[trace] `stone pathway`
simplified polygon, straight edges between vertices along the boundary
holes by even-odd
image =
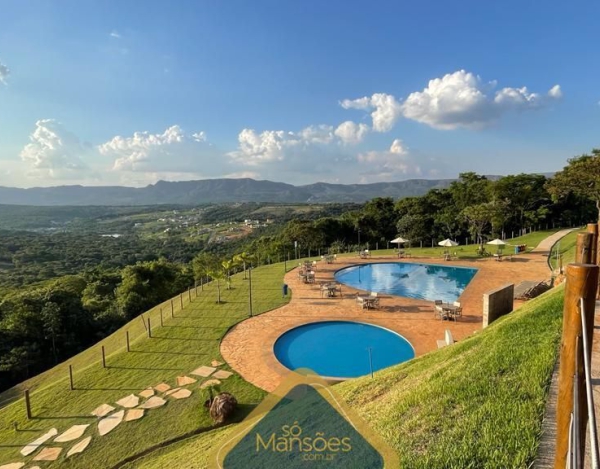
[[[164,406],[168,402],[163,397],[156,395],[156,392],[162,393],[165,398],[169,396],[174,400],[188,399],[192,394],[192,390],[180,387],[196,383],[198,380],[185,375],[176,377],[176,381],[179,387],[171,388],[170,384],[164,382],[152,387],[146,388],[137,395],[131,394],[115,402],[123,408],[114,412],[115,408],[109,404],[103,404],[94,409],[91,414],[98,417],[97,431],[100,436],[105,436],[122,423],[137,420],[144,416],[146,409],[152,409]],[[90,424],[73,425],[54,439],[54,443],[64,443],[76,440],[82,437]],[[30,455],[37,451],[43,444],[58,434],[57,428],[53,428],[21,449],[21,453],[24,457]],[[55,447],[44,447],[33,457],[32,461],[54,461],[59,458],[64,448],[57,446]],[[92,441],[92,436],[87,436],[72,446],[66,453],[67,458],[84,451]],[[214,367],[202,366],[195,370],[197,374],[209,376],[218,369]],[[0,465],[0,469],[20,469],[26,466],[23,461]],[[220,384],[218,379],[210,379],[200,385],[201,390],[207,385]],[[219,376],[223,379],[230,377],[233,373],[223,370],[218,370]],[[147,399],[140,406],[140,397]],[[212,364],[224,364],[213,359]]]
[[[557,232],[541,241],[531,252],[540,252],[538,253],[550,252],[550,251],[554,244],[568,234],[573,231],[579,230],[581,228],[572,228],[568,229],[565,229]]]

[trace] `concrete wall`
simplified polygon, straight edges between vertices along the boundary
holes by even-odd
[[[484,293],[483,298],[483,329],[500,317],[513,311],[514,284],[507,284],[497,289]]]

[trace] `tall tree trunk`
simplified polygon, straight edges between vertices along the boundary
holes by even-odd
[[[221,296],[220,281],[221,280],[217,279],[217,284],[218,298],[217,303],[221,304]]]

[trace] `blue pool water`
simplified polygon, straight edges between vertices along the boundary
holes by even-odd
[[[369,324],[344,321],[327,321],[312,323],[291,329],[278,338],[274,347],[275,356],[285,366],[290,369],[307,368],[322,376],[341,378],[352,378],[369,374],[371,369],[369,354],[370,347],[373,372],[408,360],[414,357],[414,351],[410,343],[400,335],[387,329]]]
[[[397,262],[398,263],[373,263],[347,267],[336,272],[335,277],[337,281],[357,289],[426,300],[442,300],[446,302],[456,301],[477,272],[477,269],[460,267]]]

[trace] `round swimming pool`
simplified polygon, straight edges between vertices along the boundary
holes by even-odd
[[[376,371],[409,360],[415,356],[413,346],[400,335],[387,329],[369,324],[345,321],[327,321],[312,323],[297,327],[288,331],[279,337],[274,346],[275,356],[283,365],[292,370],[307,368],[324,377],[341,378],[352,378],[369,374],[371,370]]]
[[[442,300],[446,302],[455,302],[478,271],[477,269],[461,267],[398,262],[374,263],[357,265],[341,269],[334,274],[337,281],[357,289],[426,300]]]

